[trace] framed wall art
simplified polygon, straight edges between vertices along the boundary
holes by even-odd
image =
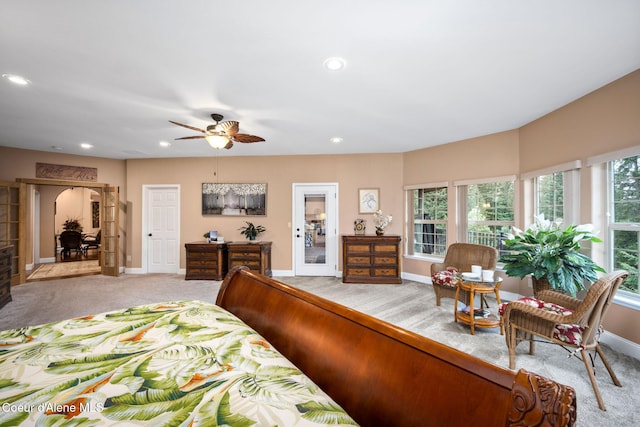
[[[202,183],[202,215],[246,216],[266,216],[266,198],[267,184],[235,183]]]
[[[379,208],[379,188],[368,188],[366,189],[359,189],[358,195],[359,205],[359,213],[372,213],[376,212]]]
[[[91,204],[92,226],[92,228],[99,228],[100,226],[100,203],[97,201],[92,201]]]

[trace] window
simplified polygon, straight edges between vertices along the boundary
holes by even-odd
[[[623,269],[629,271],[630,275],[621,286],[619,291],[626,293],[630,296],[640,297],[638,269],[639,264],[640,228],[640,156],[632,156],[609,162],[609,187],[610,211],[608,228],[611,242],[609,252],[611,269]]]
[[[552,221],[561,220],[565,225],[580,224],[580,170],[583,163],[578,160],[556,165],[540,170],[533,171],[522,174],[524,194],[523,193],[524,222],[521,226],[526,227],[535,221],[535,217],[543,214],[545,218]]]
[[[438,187],[407,189],[407,198],[412,214],[409,226],[412,231],[413,243],[407,248],[410,253],[416,255],[431,255],[444,256],[447,245],[448,194],[448,190],[446,186],[436,186]]]
[[[536,211],[536,215],[543,214],[546,219],[553,221],[565,218],[564,205],[564,197],[563,172],[557,172],[547,175],[543,175],[535,178]]]
[[[460,216],[459,235],[460,240],[469,243],[485,245],[495,247],[500,253],[503,248],[503,242],[514,223],[514,178],[486,183],[472,183],[458,187],[461,212]]]

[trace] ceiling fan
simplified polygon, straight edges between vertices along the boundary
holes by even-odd
[[[222,121],[224,115],[216,114],[211,114],[212,119],[215,121],[215,124],[207,126],[206,130],[169,120],[170,123],[202,133],[202,135],[191,136],[176,138],[176,140],[195,139],[204,138],[212,148],[219,149],[223,148],[228,149],[232,147],[234,142],[245,143],[251,143],[265,141],[262,137],[246,134],[239,133],[239,122],[235,121]]]

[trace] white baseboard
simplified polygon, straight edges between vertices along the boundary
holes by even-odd
[[[607,345],[616,351],[634,358],[640,361],[640,344],[635,343],[624,338],[616,335],[607,331],[601,336],[600,342]]]
[[[55,263],[56,259],[55,257],[51,257],[47,258],[40,258],[38,261],[39,264],[50,263]]]
[[[125,274],[145,274],[147,273],[144,269],[140,268],[125,268]]]
[[[430,276],[421,275],[410,273],[404,273],[404,271],[401,275],[402,278],[405,279],[421,283],[432,284]]]

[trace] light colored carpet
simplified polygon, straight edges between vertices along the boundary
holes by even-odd
[[[49,280],[63,278],[67,278],[87,275],[98,274],[102,271],[97,260],[86,260],[84,261],[78,261],[42,264],[31,274],[26,279],[30,281],[39,280]]]
[[[12,288],[13,301],[0,310],[0,330],[55,321],[142,304],[183,299],[193,299],[214,302],[221,282],[207,281],[185,281],[183,275],[150,274],[146,275],[123,275],[117,278],[98,275],[51,281],[30,282]],[[339,279],[311,277],[283,277],[279,280],[438,341],[508,369],[508,354],[504,338],[497,329],[478,330],[474,336],[470,335],[469,327],[453,322],[453,300],[444,298],[441,308],[436,306],[433,290],[430,285],[407,281],[400,285],[343,284]],[[518,348],[516,366],[545,376],[575,388],[578,396],[578,425],[588,427],[601,425],[634,426],[640,424],[640,415],[637,410],[640,403],[640,361],[604,347],[604,351],[623,385],[621,388],[614,386],[600,360],[596,361],[596,376],[607,408],[607,412],[600,411],[582,362],[574,357],[569,358],[562,348],[548,344],[537,344],[535,356],[527,354],[528,346],[523,343]],[[491,307],[495,309],[495,300],[488,299]]]

